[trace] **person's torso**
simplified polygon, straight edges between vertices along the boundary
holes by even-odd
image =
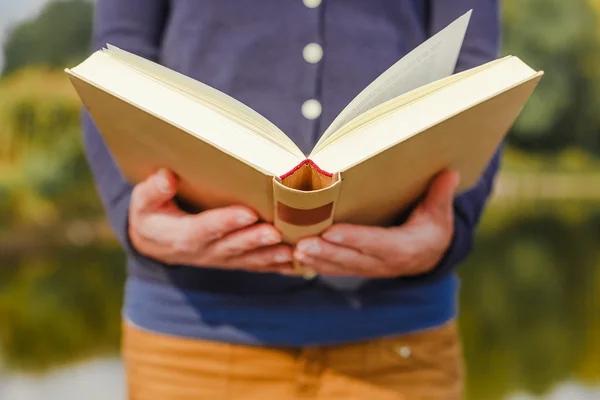
[[[320,135],[348,103],[375,78],[427,38],[426,0],[171,0],[160,52],[159,63],[216,88],[244,103],[263,115],[294,140],[301,150],[308,153]],[[453,275],[428,279],[373,279],[355,293],[338,293],[319,281],[286,276],[183,266],[176,268],[130,259],[124,314],[129,321],[145,329],[174,335],[237,343],[295,346],[345,342],[429,328],[446,322],[455,315],[457,281]],[[320,103],[322,113],[303,109],[305,102],[312,99]],[[319,57],[318,45],[324,53]]]
[[[159,62],[170,68],[207,84],[235,98],[257,111],[283,130],[305,153],[309,153],[321,134],[349,102],[373,80],[407,53],[427,39],[428,0],[170,0],[160,49]],[[253,295],[261,293],[282,294],[306,286],[301,280],[270,274],[256,274],[184,267],[174,270],[133,268],[132,274],[160,282],[168,281],[185,289]],[[317,118],[307,114],[302,105],[308,100],[316,100],[321,106],[322,111]],[[315,44],[322,48],[322,56],[314,52]],[[311,44],[313,53],[304,49]]]

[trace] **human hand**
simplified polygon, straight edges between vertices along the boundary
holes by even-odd
[[[435,267],[450,245],[454,231],[453,206],[454,193],[460,179],[456,172],[450,171],[441,174],[435,178],[422,202],[418,204],[405,223],[401,226],[388,228],[342,224],[333,225],[319,237],[305,238],[298,243],[293,256],[306,268],[322,275],[337,276],[358,276],[368,278],[380,278],[416,275],[427,272]]]
[[[174,201],[177,190],[177,178],[168,170],[162,170],[135,186],[132,194],[129,215],[129,234],[131,242],[139,253],[169,264],[180,264],[201,267],[213,267],[229,269],[241,269],[257,272],[284,272],[293,270],[291,247],[281,244],[282,240],[280,233],[269,223],[256,223],[259,217],[251,210],[240,205],[205,211],[198,214],[189,214],[181,210]]]

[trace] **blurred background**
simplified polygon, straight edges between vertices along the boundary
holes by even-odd
[[[510,135],[501,173],[492,199],[478,233],[474,254],[460,268],[462,283],[460,322],[463,334],[469,399],[512,400],[545,399],[600,399],[600,137],[600,0],[504,0],[503,54],[518,55],[535,68],[547,73]],[[61,69],[81,61],[89,52],[93,3],[83,0],[0,0],[0,253],[0,400],[72,399],[122,399],[124,386],[119,355],[120,308],[124,276],[124,257],[108,227],[82,151],[78,101]]]

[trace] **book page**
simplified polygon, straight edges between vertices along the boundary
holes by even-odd
[[[291,139],[270,121],[251,108],[228,95],[203,83],[153,62],[107,43],[107,48],[100,51],[132,68],[152,78],[163,84],[186,93],[207,105],[210,105],[250,128],[253,133],[260,135],[287,150],[297,156],[303,158],[304,154]]]
[[[318,151],[322,143],[344,125],[370,109],[403,94],[453,74],[471,16],[472,9],[419,46],[388,69],[359,94],[350,103],[337,117],[322,136],[312,152]]]
[[[337,139],[346,138],[361,127],[371,123],[375,123],[381,118],[390,113],[398,111],[414,102],[419,100],[461,80],[469,77],[483,70],[491,67],[511,57],[512,56],[507,56],[441,79],[394,98],[375,107],[360,115],[344,125],[320,144],[319,150],[311,152],[311,157],[323,150],[328,146],[334,143],[337,143]]]
[[[112,112],[126,114],[123,109],[140,109],[138,120],[125,118],[127,122],[119,121],[116,113],[110,127],[127,124],[128,129],[115,129],[111,131],[120,143],[119,135],[131,137],[122,139],[137,143],[142,148],[150,149],[174,160],[178,159],[178,153],[183,151],[175,140],[161,131],[135,131],[136,123],[148,119],[160,120],[165,122],[181,135],[195,137],[263,172],[278,176],[287,172],[305,159],[304,154],[294,154],[264,135],[257,135],[252,126],[241,123],[226,113],[194,98],[139,71],[116,59],[105,52],[97,51],[80,64],[67,72],[85,83],[85,88],[95,88],[94,103],[83,103],[91,109],[98,108],[107,113],[109,101],[114,103]],[[96,98],[102,95],[102,102]]]
[[[472,114],[470,110],[487,101],[495,98],[515,87],[531,80],[539,74],[517,57],[508,57],[499,62],[493,62],[486,68],[480,68],[478,72],[466,77],[379,119],[372,123],[363,125],[350,135],[343,136],[333,145],[327,147],[310,158],[321,168],[328,171],[335,171],[343,173],[347,169],[381,153],[411,137],[417,137],[422,134],[429,135],[428,131],[443,129],[446,134],[444,141],[447,145],[469,152],[472,143],[462,140],[465,134],[471,135],[472,127],[463,132],[464,127],[471,123],[475,126],[480,119],[489,120],[487,115],[484,119],[478,114]],[[440,128],[445,122],[457,119],[461,120],[461,129],[448,130]],[[435,151],[431,148],[432,154],[431,159],[437,159],[445,154],[436,151],[446,151],[443,147]],[[497,118],[504,118],[505,114],[494,109]],[[478,135],[485,137],[488,132],[475,130]],[[513,105],[506,102],[502,104],[509,108]]]

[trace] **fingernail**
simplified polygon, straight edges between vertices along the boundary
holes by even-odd
[[[170,184],[165,170],[160,170],[160,171],[156,178],[156,185],[159,190],[160,191],[164,193],[169,193],[170,191]]]
[[[270,245],[278,243],[281,241],[277,236],[270,234],[269,234],[262,236],[260,239],[260,243],[263,245]]]
[[[257,218],[257,217],[251,214],[243,214],[238,217],[237,220],[236,220],[239,225],[243,225],[243,226],[252,224],[252,223],[256,222]]]
[[[343,237],[341,234],[337,233],[335,233],[327,232],[323,234],[323,238],[328,241],[336,243],[340,243],[343,241]]]
[[[313,240],[306,242],[301,242],[298,246],[298,250],[312,255],[316,255],[320,254],[321,250],[321,247],[318,242],[319,241]]]
[[[282,263],[289,262],[293,259],[292,258],[289,253],[285,252],[281,252],[276,254],[275,253],[274,260],[276,263]]]

